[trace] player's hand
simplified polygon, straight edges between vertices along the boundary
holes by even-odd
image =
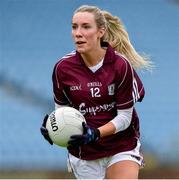
[[[40,126],[40,131],[44,138],[52,145],[53,145],[53,143],[49,136],[48,131],[46,127],[46,123],[48,118],[48,114],[46,114],[46,117],[45,115],[41,128]]]
[[[68,147],[72,148],[77,147],[90,143],[97,141],[100,137],[100,131],[96,128],[91,128],[84,122],[82,123],[83,129],[83,134],[81,135],[74,135],[69,138],[71,138],[68,143],[69,146]]]

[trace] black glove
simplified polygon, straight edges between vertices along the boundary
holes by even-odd
[[[69,147],[68,145],[69,148],[73,148],[77,147],[90,143],[97,141],[100,137],[100,131],[96,128],[91,128],[84,122],[82,123],[83,129],[83,134],[81,135],[74,135],[69,138],[71,138],[68,143]]]
[[[46,127],[46,123],[48,118],[48,114],[46,114],[46,116],[44,118],[42,125],[40,129],[41,133],[46,140],[52,145],[53,145],[53,143],[49,136],[48,131]]]

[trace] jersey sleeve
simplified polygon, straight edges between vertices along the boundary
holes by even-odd
[[[136,103],[134,102],[142,101],[143,97],[144,97],[145,91],[142,83],[139,77],[135,71],[132,67],[127,60],[123,60],[122,66],[121,66],[119,70],[118,70],[120,75],[118,76],[118,80],[116,92],[116,97],[115,95],[117,109],[125,109],[130,108]]]
[[[66,105],[70,104],[70,103],[64,89],[62,77],[61,72],[58,65],[60,64],[57,63],[54,68],[52,75],[53,91],[54,95],[54,99],[55,103],[57,103],[59,105]]]

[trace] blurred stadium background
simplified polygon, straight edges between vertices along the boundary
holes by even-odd
[[[149,55],[156,66],[153,73],[145,72],[139,73],[144,83],[146,90],[146,96],[142,104],[137,104],[137,108],[139,113],[141,124],[141,137],[146,162],[146,166],[141,172],[140,178],[179,178],[179,98],[178,94],[179,90],[179,0],[152,0],[148,1],[144,0],[86,0],[0,0],[0,178],[74,178],[71,174],[67,173],[66,162],[67,153],[65,148],[49,145],[44,140],[40,134],[39,129],[44,115],[51,112],[54,108],[53,102],[52,91],[51,75],[53,67],[58,58],[74,49],[71,37],[71,19],[73,11],[79,6],[83,4],[97,5],[102,9],[108,10],[113,14],[119,16],[124,23],[129,34],[132,42],[138,51]]]

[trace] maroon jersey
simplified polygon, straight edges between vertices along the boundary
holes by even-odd
[[[97,128],[111,121],[117,114],[117,109],[124,109],[132,107],[134,103],[143,99],[144,93],[144,88],[141,81],[128,61],[120,54],[115,52],[110,45],[107,44],[107,50],[104,59],[103,65],[94,73],[86,66],[82,58],[78,52],[73,52],[65,56],[55,65],[52,77],[53,81],[54,99],[57,104],[62,105],[68,105],[73,107],[80,111],[84,116],[89,126]],[[137,114],[134,108],[130,126],[125,130],[109,136],[100,139],[92,144],[88,144],[76,149],[68,149],[71,154],[82,159],[91,160],[113,155],[117,153],[130,150],[135,148],[139,134],[139,122]]]

